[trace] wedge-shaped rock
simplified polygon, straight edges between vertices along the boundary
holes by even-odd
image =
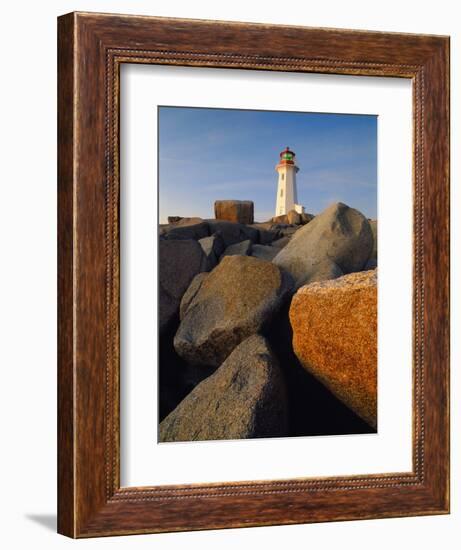
[[[258,335],[253,335],[241,343],[231,354],[215,373],[200,383],[160,424],[160,441],[186,441],[278,437],[287,435],[287,407],[285,386],[279,366],[265,339]]]
[[[349,273],[362,270],[370,256],[373,246],[373,235],[368,221],[360,212],[341,203],[337,203],[332,205],[295,233],[289,242],[273,260],[275,264],[288,271],[294,277],[296,288],[309,282],[312,275],[318,271],[320,263],[329,260],[338,266],[343,273]]]
[[[180,319],[183,320],[184,316],[192,301],[200,289],[202,284],[209,274],[208,272],[201,272],[194,277],[191,282],[189,286],[183,295],[180,304]]]
[[[200,287],[189,304],[182,312],[183,317],[174,339],[174,345],[178,354],[191,364],[213,366],[218,367],[239,343],[251,335],[265,330],[292,290],[292,281],[290,276],[284,273],[272,263],[248,256],[225,256],[217,267],[201,282]]]
[[[202,248],[206,257],[207,261],[207,270],[211,270],[216,266],[219,261],[220,256],[221,256],[225,249],[224,242],[219,232],[209,237],[202,238],[198,241]]]
[[[287,236],[280,238],[272,242],[271,245],[273,247],[280,249],[284,248],[290,241],[291,239],[291,237]]]
[[[245,256],[251,254],[252,245],[251,240],[246,240],[241,242],[233,244],[227,247],[222,255],[222,257],[234,255],[241,255]]]
[[[251,255],[267,261],[272,261],[274,257],[278,254],[279,250],[273,246],[263,245],[259,245],[257,244],[252,246]]]
[[[293,331],[293,348],[303,367],[320,380],[334,394],[372,427],[377,426],[377,270],[347,275],[336,279],[312,284],[300,288],[293,298],[290,309],[290,320]]]

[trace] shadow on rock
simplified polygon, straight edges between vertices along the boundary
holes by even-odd
[[[173,343],[173,339],[179,324],[179,316],[171,324],[169,329],[161,334],[159,338],[158,385],[159,423],[203,380],[213,373],[215,369],[214,367],[208,368],[204,366],[196,367],[190,365],[175,353]]]
[[[292,344],[292,332],[288,314],[290,303],[287,303],[279,314],[267,336],[272,348],[280,363],[286,382],[288,397],[290,433],[286,435],[293,436],[336,435],[371,433],[377,432],[341,402],[321,383],[302,367],[293,351]]]

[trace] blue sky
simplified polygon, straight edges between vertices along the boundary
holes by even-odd
[[[274,215],[277,186],[277,175],[275,168],[281,151],[287,146],[295,152],[299,171],[297,175],[298,201],[305,206],[307,212],[317,214],[333,202],[340,201],[360,210],[367,217],[376,218],[377,204],[377,116],[355,115],[189,108],[177,107],[159,107],[159,199],[160,223],[165,223],[168,216],[196,216],[212,219],[214,201],[218,199],[254,200],[256,221],[265,221]]]

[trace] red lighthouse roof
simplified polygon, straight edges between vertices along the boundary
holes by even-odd
[[[288,145],[280,154],[280,157],[283,158],[285,154],[286,155],[289,156],[290,154],[293,158],[295,155],[295,153],[289,149]]]
[[[295,153],[289,149],[288,145],[280,154],[280,163],[278,164],[285,164],[294,165],[295,163],[294,161]]]

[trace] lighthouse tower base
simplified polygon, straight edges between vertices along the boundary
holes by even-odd
[[[299,204],[294,204],[294,209],[297,213],[301,214],[305,213],[305,207]]]

